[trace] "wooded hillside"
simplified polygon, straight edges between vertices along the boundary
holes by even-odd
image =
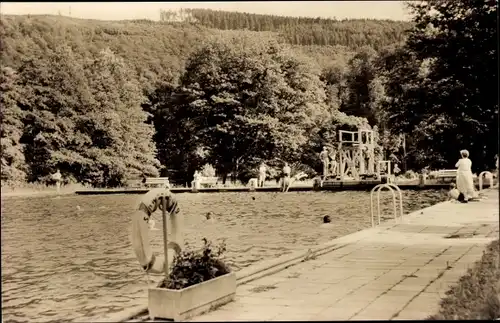
[[[287,43],[298,45],[340,45],[355,49],[364,46],[372,46],[375,50],[394,43],[404,42],[406,35],[405,31],[409,29],[412,24],[408,22],[400,21],[365,19],[347,19],[343,20],[318,18],[277,16],[212,10],[208,9],[184,9],[179,12],[167,11],[162,11],[160,15],[162,21],[171,21],[172,17],[183,19],[192,23],[198,23],[206,27],[227,30],[269,31],[278,33]]]
[[[306,53],[316,59],[323,66],[337,56],[349,57],[360,47],[367,46],[378,48],[404,41],[404,29],[409,28],[409,23],[371,20],[349,20],[343,21],[294,18],[194,9],[190,11],[201,23],[156,22],[145,20],[122,21],[116,22],[78,19],[60,16],[1,16],[0,31],[3,65],[17,68],[25,57],[42,57],[62,43],[68,43],[76,54],[83,57],[97,53],[101,50],[107,48],[130,62],[138,74],[147,84],[166,77],[175,80],[183,68],[186,58],[197,46],[213,36],[228,36],[243,33],[252,37],[271,37],[295,45],[308,45],[294,47],[297,51]],[[231,21],[230,28],[224,28],[224,21]],[[250,28],[245,24],[254,21],[254,27]],[[231,29],[222,31],[216,29]]]
[[[339,128],[351,128],[363,122],[378,127],[382,153],[396,155],[411,168],[453,166],[458,150],[468,146],[476,168],[482,170],[493,163],[498,129],[497,70],[489,67],[496,65],[496,7],[488,1],[449,0],[439,4],[416,4],[411,6],[415,16],[413,23],[361,20],[308,19],[194,10],[174,19],[163,11],[162,22],[143,20],[114,22],[76,19],[59,16],[1,16],[0,28],[2,62],[1,79],[1,142],[2,184],[29,181],[43,181],[58,167],[66,178],[99,186],[119,186],[130,176],[163,174],[184,182],[191,180],[194,171],[209,163],[223,176],[230,173],[242,179],[249,178],[261,161],[277,165],[286,160],[313,175],[321,168],[317,155],[323,145],[335,145]],[[406,149],[402,149],[401,134],[406,134]],[[429,21],[434,25],[434,33],[428,34]],[[411,28],[405,41],[405,25]],[[441,16],[432,16],[434,10],[442,12]]]

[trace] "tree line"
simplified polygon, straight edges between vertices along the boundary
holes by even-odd
[[[377,49],[395,43],[403,42],[405,38],[405,31],[411,27],[411,23],[403,21],[398,21],[367,19],[348,19],[340,20],[334,19],[299,17],[292,17],[234,12],[205,9],[182,9],[178,11],[160,11],[160,20],[165,22],[182,21],[222,30],[247,30],[260,32],[264,31],[275,32],[287,43],[295,45],[318,45],[322,46],[329,45],[333,46],[340,45],[356,49],[367,45]]]
[[[211,163],[222,177],[233,175],[243,180],[253,177],[256,166],[263,160],[274,166],[286,161],[312,174],[320,168],[317,155],[324,144],[336,144],[338,129],[353,129],[365,120],[377,127],[386,156],[395,153],[412,169],[447,167],[454,165],[459,149],[468,148],[477,171],[493,166],[498,134],[497,71],[488,67],[496,63],[496,7],[487,1],[421,3],[410,5],[414,15],[414,26],[403,44],[396,43],[378,50],[366,45],[352,52],[340,47],[319,47],[331,55],[318,60],[312,54],[314,47],[301,47],[285,44],[272,34],[235,31],[215,35],[205,28],[195,32],[194,26],[166,26],[170,39],[148,39],[140,30],[159,30],[155,25],[130,23],[73,28],[50,36],[42,32],[51,28],[42,22],[55,17],[2,20],[2,51],[6,58],[1,75],[2,133],[2,183],[42,180],[57,167],[69,178],[99,186],[122,186],[128,178],[145,174],[149,176],[165,175],[183,183],[190,180],[194,171],[206,163]],[[183,32],[187,36],[182,48],[160,48],[162,43],[175,41]],[[189,43],[202,35],[207,37],[197,46]],[[114,27],[119,36],[100,31]],[[406,135],[406,149],[402,149],[401,133]],[[76,29],[80,32],[80,37],[68,38]],[[141,40],[151,48],[137,45]]]

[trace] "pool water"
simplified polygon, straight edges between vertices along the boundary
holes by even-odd
[[[85,196],[70,195],[58,197],[16,197],[2,198],[2,309],[5,322],[34,322],[87,320],[102,315],[120,311],[127,307],[147,304],[148,281],[136,261],[129,240],[129,216],[139,197],[131,195]],[[226,260],[235,271],[260,261],[311,247],[371,226],[369,192],[341,192],[237,193],[176,194],[184,221],[185,239],[192,248],[201,246],[203,237],[214,242],[225,240],[227,249]],[[422,191],[403,191],[405,214],[447,199],[445,190],[426,190]],[[387,218],[392,218],[392,198],[388,192],[384,192],[380,201]],[[152,231],[154,249],[161,253],[162,230]],[[333,226],[321,226],[323,215],[330,215]],[[213,213],[213,220],[207,220],[205,216],[208,211]],[[156,227],[161,228],[161,222],[157,220]],[[154,216],[159,220],[162,214],[158,213]]]

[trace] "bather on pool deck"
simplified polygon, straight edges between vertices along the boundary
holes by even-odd
[[[450,186],[450,190],[448,193],[450,200],[455,200],[461,202],[464,200],[464,195],[456,188],[456,184],[455,183],[451,183]]]
[[[323,165],[323,176],[325,177],[328,175],[329,165],[330,164],[329,159],[329,154],[328,150],[326,146],[324,146],[322,151],[319,155],[319,157]]]
[[[59,194],[60,193],[60,189],[62,178],[62,176],[59,169],[57,169],[56,173],[52,174],[51,176],[54,181],[55,179],[57,193]]]
[[[258,187],[263,187],[264,185],[265,180],[266,176],[267,168],[263,161],[259,168],[259,174],[258,183]]]
[[[291,169],[288,164],[289,163],[285,162],[284,165],[282,172],[282,189],[283,191],[286,190],[287,186],[291,185],[290,184],[290,179]]]
[[[290,177],[291,172],[291,168],[289,166],[287,162],[285,162],[284,165],[283,169],[283,173],[284,177]]]
[[[471,169],[472,163],[469,158],[469,152],[466,150],[460,150],[461,159],[456,163],[455,167],[457,167],[457,188],[464,196],[464,203],[467,203],[469,199],[474,197],[474,190],[473,175]]]
[[[396,176],[397,175],[401,172],[401,170],[398,165],[399,164],[395,163],[393,168],[393,172]]]

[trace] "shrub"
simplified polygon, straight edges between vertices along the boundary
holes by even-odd
[[[173,263],[172,268],[166,288],[179,290],[197,284],[207,281],[226,274],[230,272],[229,267],[222,261],[221,256],[226,250],[224,242],[215,247],[205,238],[203,238],[204,245],[202,249],[198,251],[183,251],[179,254],[175,256]],[[165,288],[165,282],[163,281],[159,288]]]

